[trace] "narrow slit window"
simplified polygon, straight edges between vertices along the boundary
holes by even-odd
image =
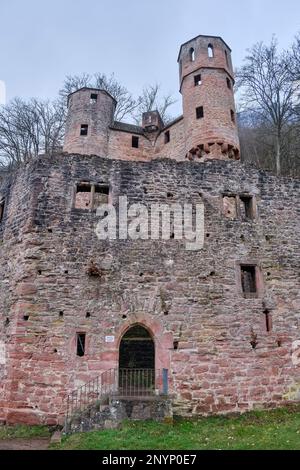
[[[90,96],[90,102],[91,104],[95,104],[97,101],[98,95],[94,93],[93,92]]]
[[[132,147],[135,148],[139,148],[139,137],[136,136],[132,136]]]
[[[201,75],[202,74],[198,74],[194,76],[194,85],[196,86],[200,86],[202,84]]]
[[[226,78],[227,85],[228,89],[230,89],[231,91],[232,87],[231,80],[228,78]]]
[[[247,219],[254,219],[254,209],[253,198],[252,196],[244,195],[245,196],[240,196],[240,200],[241,202],[240,206],[241,214],[242,218]]]
[[[204,117],[204,111],[203,106],[199,106],[201,107],[197,107],[196,110],[196,118],[199,119]]]
[[[83,136],[87,136],[88,134],[88,125],[84,124],[82,124],[80,130],[80,135]]]
[[[191,63],[192,62],[196,61],[195,60],[195,52],[194,48],[190,48],[189,53]]]
[[[170,142],[170,131],[166,131],[164,135],[164,142],[165,144],[169,142]]]
[[[242,290],[245,297],[250,297],[256,296],[257,292],[256,266],[254,265],[242,265],[241,268],[241,280]]]
[[[214,49],[212,44],[209,44],[208,47],[208,56],[209,58],[213,58],[214,56]]]
[[[234,124],[235,122],[235,114],[233,110],[230,111],[231,116],[231,120]]]
[[[271,315],[269,311],[269,310],[265,309],[267,310],[264,310],[265,319],[266,331],[269,332],[272,330],[272,320]]]
[[[224,51],[226,63],[227,67],[229,67],[229,63],[227,51],[226,50]]]
[[[4,198],[0,203],[0,223],[3,219],[4,211],[4,205],[5,203]]]
[[[85,355],[85,344],[86,334],[84,333],[77,333],[77,353],[76,351],[77,356],[81,357]]]

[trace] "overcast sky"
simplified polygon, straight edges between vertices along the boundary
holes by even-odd
[[[181,110],[178,88],[177,54],[181,44],[199,34],[222,36],[232,49],[234,66],[240,65],[249,47],[257,41],[269,42],[273,34],[277,36],[281,47],[288,47],[296,33],[300,31],[300,0],[292,0],[161,0],[0,0],[0,80],[5,80],[8,100],[15,96],[50,98],[55,97],[66,75],[84,72],[114,72],[119,81],[137,96],[148,83],[160,82],[165,93],[172,92],[179,100],[173,111],[173,115],[180,114]]]

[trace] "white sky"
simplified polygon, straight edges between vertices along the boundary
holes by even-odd
[[[0,79],[5,81],[8,100],[14,96],[29,97],[54,98],[67,74],[86,72],[113,73],[133,94],[138,95],[145,84],[160,82],[165,93],[172,92],[179,101],[172,110],[174,116],[181,113],[181,106],[178,84],[177,56],[180,44],[199,34],[220,35],[232,47],[234,65],[239,66],[246,53],[246,49],[259,40],[269,42],[273,34],[277,35],[280,45],[284,48],[290,45],[296,33],[300,31],[300,0],[294,0],[213,0],[126,0],[91,0],[87,2],[75,0],[0,0]]]

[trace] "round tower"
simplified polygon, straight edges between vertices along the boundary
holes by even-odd
[[[180,90],[182,96],[186,146],[186,157],[192,159],[199,159],[203,160],[211,158],[224,159],[230,158],[239,159],[240,154],[233,89],[234,79],[231,57],[231,50],[223,40],[219,37],[201,35],[181,45],[178,60],[179,64]]]
[[[83,88],[76,91],[68,96],[68,111],[66,123],[64,146],[64,151],[71,153],[88,154],[95,154],[101,156],[106,156],[108,152],[108,135],[109,127],[112,123],[116,105],[116,101],[109,93],[104,90],[89,88]]]

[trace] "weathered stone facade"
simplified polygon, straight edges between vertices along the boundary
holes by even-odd
[[[248,410],[257,407],[274,407],[300,398],[300,341],[299,330],[300,288],[299,211],[299,180],[280,178],[228,158],[185,160],[185,148],[180,137],[170,153],[159,153],[160,158],[147,158],[146,146],[143,159],[136,155],[131,159],[130,146],[125,150],[117,134],[131,137],[127,130],[111,131],[109,139],[114,141],[115,155],[84,155],[63,153],[54,157],[42,156],[24,165],[1,181],[0,194],[4,201],[0,232],[0,319],[0,419],[10,422],[60,424],[64,418],[67,394],[82,384],[110,369],[118,369],[120,344],[125,332],[134,325],[143,325],[149,332],[155,344],[155,368],[169,370],[169,391],[173,400],[174,413],[187,416]],[[98,219],[90,198],[100,200],[103,194],[99,189],[108,187],[110,201],[117,205],[118,197],[126,195],[129,203],[203,203],[205,212],[205,242],[202,250],[186,251],[185,240],[99,240],[94,232]],[[78,334],[85,334],[85,354],[80,356],[76,350]],[[81,184],[91,187],[91,196],[76,197],[76,191]],[[175,123],[182,138],[185,134],[184,117]]]

